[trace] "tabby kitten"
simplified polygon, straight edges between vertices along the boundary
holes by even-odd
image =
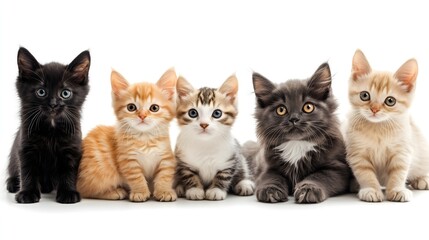
[[[181,197],[185,196],[191,200],[221,200],[225,199],[228,191],[241,196],[253,195],[254,189],[254,184],[247,164],[244,158],[239,152],[240,146],[231,133],[231,129],[237,114],[236,100],[238,88],[238,82],[236,76],[230,76],[219,89],[203,87],[196,91],[184,78],[179,77],[177,85],[178,101],[177,116],[181,131],[178,137],[175,152],[178,163],[175,182],[177,194]]]
[[[177,197],[172,187],[176,163],[170,144],[169,131],[169,124],[175,115],[175,88],[177,79],[174,69],[169,69],[156,84],[144,82],[130,85],[125,78],[115,71],[111,72],[112,98],[113,106],[118,122],[116,126],[98,126],[88,134],[83,141],[83,155],[79,170],[77,187],[82,196],[88,198],[111,199],[123,199],[128,197],[130,201],[139,202],[149,200],[152,191],[155,199],[159,201],[174,201]]]
[[[60,203],[75,203],[80,201],[80,196],[76,189],[76,181],[78,168],[82,153],[81,146],[81,127],[80,122],[82,106],[89,90],[88,81],[88,74],[90,66],[90,55],[88,51],[81,52],[68,66],[54,62],[41,65],[27,49],[21,47],[18,52],[18,63],[19,73],[16,84],[17,89],[21,104],[20,116],[21,124],[12,147],[8,169],[7,190],[12,193],[18,192],[15,197],[17,203],[34,203],[40,201],[41,193],[48,193],[56,189],[56,201]]]
[[[363,53],[358,49],[353,57],[351,77],[349,83],[349,99],[352,107],[346,132],[347,158],[360,187],[358,195],[359,199],[369,202],[379,202],[384,200],[382,186],[386,186],[386,198],[390,201],[404,202],[412,199],[412,192],[406,188],[406,184],[410,184],[415,189],[429,189],[429,146],[412,120],[408,111],[410,107],[414,93],[418,69],[416,59],[411,59],[406,62],[394,73],[373,71]]]
[[[337,108],[337,104],[332,94],[330,69],[328,64],[324,63],[317,70],[309,80],[291,80],[277,85],[257,73],[253,73],[253,82],[257,103],[255,114],[257,125],[258,144],[251,142],[246,143],[243,148],[243,152],[247,159],[251,162],[252,168],[256,173],[256,198],[262,202],[283,202],[288,200],[288,195],[293,193],[297,203],[317,203],[323,201],[331,196],[346,192],[348,188],[351,172],[345,160],[346,152],[337,117],[334,113]]]

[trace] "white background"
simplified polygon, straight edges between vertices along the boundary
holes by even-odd
[[[113,67],[131,82],[146,81],[154,82],[171,66],[196,87],[206,86],[219,87],[228,76],[236,72],[239,79],[239,116],[233,129],[235,135],[240,142],[255,138],[255,122],[252,114],[255,106],[250,72],[257,71],[275,82],[309,77],[323,61],[328,61],[333,75],[333,90],[341,106],[338,113],[342,121],[348,109],[347,86],[353,55],[357,47],[363,50],[374,69],[394,71],[409,58],[416,57],[420,67],[416,96],[411,112],[429,138],[429,126],[426,122],[429,85],[429,37],[427,31],[429,16],[424,1],[203,1],[34,1],[5,0],[0,2],[0,68],[2,93],[0,97],[0,182],[4,183],[9,152],[19,121],[18,117],[19,107],[15,86],[17,72],[16,57],[19,46],[24,46],[42,63],[56,61],[67,64],[83,50],[89,49],[92,57],[90,76],[91,89],[83,110],[82,128],[85,135],[92,128],[99,124],[114,124],[115,120],[111,106],[110,91],[110,72]],[[429,205],[429,192],[414,191],[414,199],[409,203],[394,203],[386,202],[375,204],[360,202],[353,194],[329,199],[323,203],[315,205],[297,205],[291,197],[288,203],[272,204],[258,203],[255,197],[240,197],[230,196],[223,202],[194,202],[181,199],[174,203],[113,201],[85,200],[75,205],[62,205],[55,202],[53,195],[43,195],[40,203],[27,205],[16,204],[12,194],[7,193],[5,185],[0,184],[0,239],[113,239],[196,238],[200,239],[293,238],[407,238],[411,235],[425,238]],[[171,132],[173,144],[177,135],[177,124],[173,121]]]

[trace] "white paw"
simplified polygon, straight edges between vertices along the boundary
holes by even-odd
[[[364,188],[359,190],[358,196],[360,200],[368,202],[379,202],[383,201],[384,197],[382,192],[379,190],[372,188]]]
[[[235,193],[241,196],[248,196],[253,194],[255,189],[255,185],[253,181],[246,179],[245,180],[241,180],[234,188]]]
[[[419,190],[429,190],[429,177],[420,177],[422,178],[418,178],[412,181],[411,180],[411,185],[414,189]]]
[[[200,188],[193,187],[193,188],[188,189],[186,192],[186,198],[190,200],[203,200],[205,195],[204,190]]]
[[[206,192],[206,199],[209,200],[222,200],[226,198],[227,192],[218,188],[211,188],[213,189],[208,189]]]
[[[395,189],[387,190],[387,200],[397,202],[407,202],[411,200],[413,195],[411,191],[408,189],[405,188],[401,189]]]

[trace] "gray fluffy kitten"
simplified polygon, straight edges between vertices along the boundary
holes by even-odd
[[[331,196],[343,193],[348,190],[351,175],[351,171],[345,160],[346,152],[337,117],[334,113],[337,108],[337,104],[332,94],[331,85],[331,75],[329,65],[325,62],[317,70],[309,80],[291,80],[277,85],[257,73],[253,73],[253,82],[257,103],[255,114],[257,125],[258,144],[254,142],[247,142],[243,147],[243,153],[250,163],[257,177],[256,184],[256,195],[259,202],[283,202],[288,200],[288,195],[293,194],[297,203],[317,203],[323,201]]]

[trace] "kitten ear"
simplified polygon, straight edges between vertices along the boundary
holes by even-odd
[[[357,49],[353,57],[352,66],[352,79],[355,80],[356,80],[363,75],[369,74],[372,70],[370,66],[368,61],[363,53],[360,49]]]
[[[119,96],[121,92],[125,90],[129,87],[129,83],[128,82],[121,74],[114,70],[112,70],[111,75],[111,81],[112,93],[117,96]]]
[[[40,65],[33,55],[25,48],[24,47],[20,47],[18,52],[17,59],[19,74],[30,74],[34,72],[37,68],[40,68]]]
[[[90,65],[90,54],[88,50],[81,52],[67,67],[67,70],[72,73],[73,79],[75,81],[79,84],[87,84],[88,82],[88,76]]]
[[[407,92],[410,92],[414,87],[417,78],[418,72],[418,65],[416,60],[414,59],[410,59],[404,63],[396,72],[394,75],[399,81],[406,89]]]
[[[177,80],[176,72],[175,72],[174,68],[170,68],[163,74],[156,84],[160,89],[162,89],[163,94],[165,94],[169,101],[170,100],[174,97],[175,91]]]
[[[232,104],[234,104],[238,90],[238,81],[235,75],[232,75],[225,81],[219,89],[220,92],[226,94],[226,95],[230,100]]]
[[[266,103],[269,98],[269,97],[273,92],[276,87],[273,83],[258,73],[254,72],[252,76],[253,81],[253,85],[257,101],[260,107],[265,107]]]
[[[310,79],[307,85],[309,89],[309,95],[316,98],[317,99],[321,100],[325,100],[329,95],[331,91],[331,84],[332,80],[330,68],[328,63],[324,62],[326,63],[321,64]]]
[[[192,86],[186,79],[181,76],[180,76],[177,81],[176,89],[178,94],[179,99],[183,99],[184,98],[190,94],[194,92],[194,88]]]

